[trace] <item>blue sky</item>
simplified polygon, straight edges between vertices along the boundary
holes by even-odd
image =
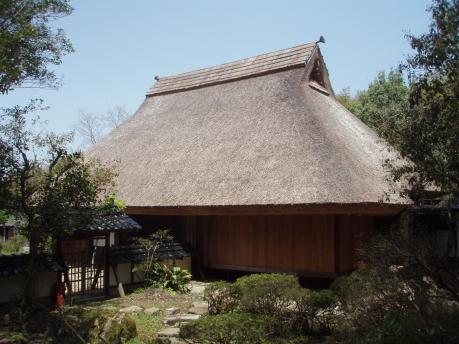
[[[63,75],[64,85],[56,91],[46,90],[16,89],[6,96],[0,96],[0,106],[10,106],[14,104],[24,104],[31,98],[43,98],[50,109],[41,115],[42,119],[49,121],[49,128],[60,132],[72,129],[77,120],[79,108],[101,113],[109,106],[125,106],[132,114],[143,100],[146,91],[153,83],[155,75],[164,76],[231,61],[316,40],[323,34],[327,42],[321,47],[334,89],[338,91],[347,86],[353,91],[365,88],[378,72],[399,64],[410,51],[409,44],[404,37],[405,33],[419,34],[426,31],[431,17],[426,11],[430,2],[422,0],[346,1],[333,0],[308,1],[167,1],[139,0],[123,1],[115,0],[75,1],[71,2],[75,10],[71,16],[59,20],[58,25],[64,29],[74,45],[76,52],[64,58],[63,64],[56,68],[58,75]]]

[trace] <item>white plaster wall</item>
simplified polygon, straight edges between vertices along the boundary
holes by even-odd
[[[117,272],[119,280],[123,285],[130,284],[131,282],[131,264],[129,263],[124,263],[126,264],[121,264],[117,265]],[[110,268],[110,286],[117,286],[115,275],[112,268]]]
[[[24,279],[24,275],[16,275],[18,276],[4,277],[0,277],[0,303],[15,302],[18,298],[23,290]],[[54,297],[57,280],[57,273],[55,272],[40,273],[37,278],[36,293],[37,298]]]

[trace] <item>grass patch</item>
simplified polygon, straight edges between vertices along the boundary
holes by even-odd
[[[137,328],[138,336],[134,339],[129,342],[130,344],[143,343],[150,343],[156,337],[157,333],[163,326],[162,322],[163,316],[162,314],[158,315],[150,315],[142,313],[137,314],[133,314],[132,317],[135,320]]]

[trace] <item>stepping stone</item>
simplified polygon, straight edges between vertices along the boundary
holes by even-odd
[[[205,286],[201,285],[192,284],[190,292],[193,294],[203,294],[205,289]]]
[[[153,307],[145,309],[144,313],[150,315],[157,315],[162,311],[158,308],[156,307]]]
[[[185,322],[189,322],[194,320],[198,320],[200,317],[200,315],[196,314],[187,314],[183,315],[179,315],[177,316],[167,317],[164,321],[164,323],[169,325],[173,325],[177,323]]]
[[[165,310],[166,317],[167,316],[176,314],[179,310],[179,309],[175,307],[171,307],[166,309]]]
[[[181,328],[175,327],[170,327],[162,330],[157,333],[158,337],[175,337],[179,335],[180,329]]]
[[[133,306],[126,307],[119,310],[119,312],[128,314],[137,313],[143,312],[143,308],[138,306],[133,305]]]
[[[193,306],[188,310],[188,312],[193,314],[204,315],[208,313],[208,306],[207,302],[193,302]]]
[[[184,341],[174,337],[173,337],[168,340],[170,340],[169,344],[184,344],[188,343]]]

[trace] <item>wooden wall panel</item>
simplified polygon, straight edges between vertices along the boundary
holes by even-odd
[[[203,252],[204,260],[208,267],[221,267],[247,269],[314,272],[334,273],[335,269],[334,228],[334,221],[333,216],[314,216],[299,215],[295,216],[214,216],[202,218],[202,222],[207,222],[203,227],[206,235],[206,246]]]
[[[336,217],[336,229],[338,237],[338,241],[337,249],[339,257],[338,262],[338,272],[347,272],[351,271],[357,267],[357,262],[358,258],[357,251],[360,246],[370,239],[375,230],[375,221],[374,217],[366,216],[360,216],[354,215],[350,216],[340,215]]]
[[[194,263],[206,267],[255,271],[315,272],[332,273],[349,272],[357,266],[355,251],[359,245],[370,237],[374,231],[378,222],[374,217],[364,215],[216,215],[214,216],[158,216],[146,217],[136,216],[136,220],[140,220],[145,229],[156,228],[172,228],[176,238],[191,251]]]

